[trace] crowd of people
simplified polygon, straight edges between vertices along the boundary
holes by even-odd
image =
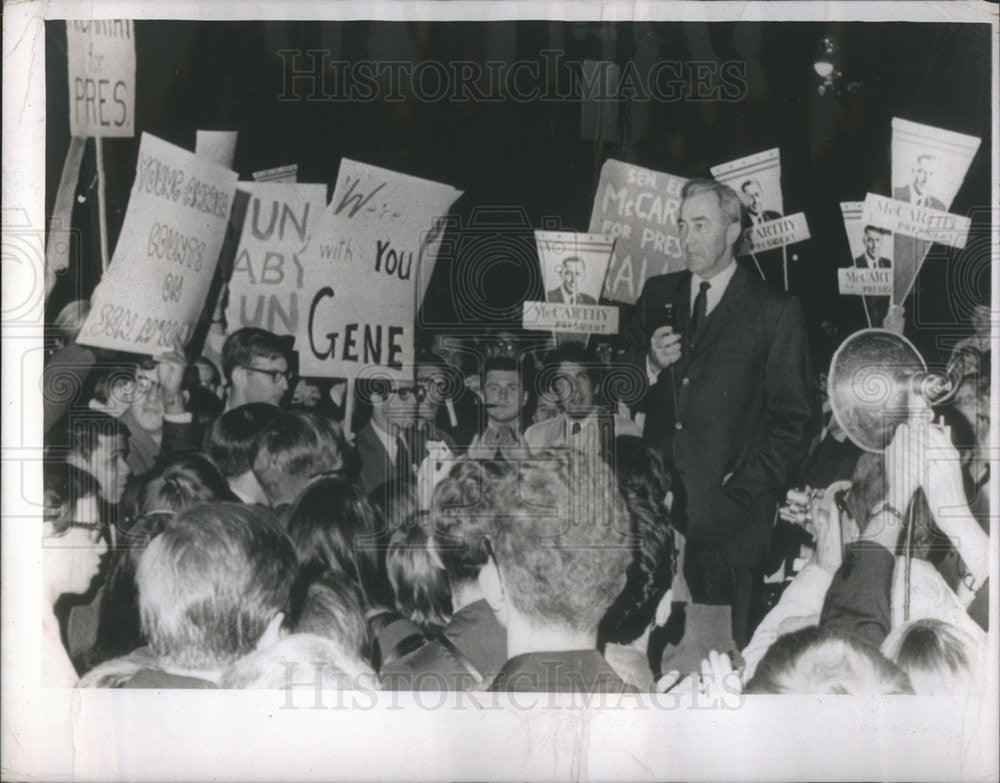
[[[588,347],[586,341],[551,344],[515,329],[468,335],[439,333],[428,339],[406,380],[364,375],[352,384],[297,377],[289,340],[251,326],[190,346],[153,358],[101,351],[75,342],[89,303],[75,302],[55,319],[60,334],[45,367],[44,686],[164,688],[272,688],[315,676],[332,689],[654,693],[732,687],[747,693],[975,693],[984,678],[988,582],[989,321],[980,317],[976,339],[956,347],[968,360],[952,400],[932,411],[916,396],[883,455],[863,452],[846,437],[824,396],[826,367],[813,368],[799,301],[768,285],[733,257],[745,209],[732,189],[711,180],[691,180],[684,189],[678,223],[687,270],[650,278],[619,341]]]

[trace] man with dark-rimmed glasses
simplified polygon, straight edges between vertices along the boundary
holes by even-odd
[[[288,350],[283,340],[273,333],[258,328],[246,327],[230,335],[223,346],[222,355],[223,370],[228,389],[226,411],[251,402],[261,402],[279,406],[289,388],[291,377],[289,367]]]

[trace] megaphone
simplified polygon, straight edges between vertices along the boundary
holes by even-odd
[[[865,451],[881,453],[888,447],[899,424],[909,419],[914,411],[945,402],[956,392],[961,379],[962,355],[951,362],[943,374],[928,372],[926,364],[917,349],[902,335],[883,329],[865,329],[853,334],[844,341],[834,354],[828,376],[828,394],[834,418],[853,443]],[[917,398],[922,399],[926,405],[914,402]]]

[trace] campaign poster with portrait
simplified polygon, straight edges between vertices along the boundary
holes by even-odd
[[[768,150],[711,167],[710,172],[716,180],[731,187],[739,195],[744,207],[742,221],[743,232],[736,248],[737,255],[751,255],[806,240],[810,236],[807,222],[803,213],[785,215],[781,184],[780,149],[774,148]]]
[[[598,302],[605,282],[615,243],[613,238],[605,235],[568,232],[534,231],[545,290],[545,302],[524,302],[522,326],[527,329],[552,331],[558,343],[569,340],[586,341],[590,334],[616,334],[618,326],[618,307],[599,306]]]
[[[855,295],[887,297],[892,293],[893,271],[892,267],[893,245],[891,232],[881,226],[866,223],[863,219],[864,202],[840,202],[849,248],[849,259],[842,259],[838,273],[839,293],[843,295]]]
[[[910,121],[896,117],[892,121],[892,198],[920,209],[947,212],[960,188],[970,165],[981,143],[980,138]],[[893,302],[900,305],[909,292],[931,245],[929,240],[898,231],[894,235],[895,271]]]

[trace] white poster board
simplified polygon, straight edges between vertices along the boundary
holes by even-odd
[[[602,168],[589,226],[590,233],[608,235],[616,240],[603,294],[606,299],[632,304],[636,301],[648,277],[681,270],[683,266],[683,255],[677,228],[677,218],[681,201],[681,191],[687,179],[615,160],[607,160]]]
[[[248,326],[262,328],[279,335],[296,335],[303,317],[305,278],[301,258],[308,247],[315,224],[320,221],[326,206],[326,184],[264,183],[242,183],[237,187],[250,193],[240,239],[233,266],[225,318],[229,333]]]
[[[131,137],[135,136],[134,123],[136,80],[136,55],[133,24],[131,20],[66,21],[68,71],[70,136],[95,137]]]
[[[412,372],[415,315],[429,280],[443,232],[443,218],[462,192],[449,186],[343,158],[331,202],[315,228],[313,239],[303,257],[306,312],[299,318],[295,344],[300,356],[300,372],[305,376],[355,378],[365,366],[381,366],[387,375],[401,378]]]
[[[171,349],[178,337],[185,345],[199,318],[215,270],[231,210],[237,174],[144,132],[140,143],[136,174],[120,236],[110,266],[92,296],[92,310],[77,339],[83,345],[154,355]]]
[[[598,305],[610,262],[615,240],[608,235],[545,231],[535,231],[535,235],[545,292],[545,302],[525,302],[522,311],[522,327],[531,330],[546,330],[554,332],[557,339],[572,339],[583,340],[589,334],[616,334],[618,327],[618,308]]]

